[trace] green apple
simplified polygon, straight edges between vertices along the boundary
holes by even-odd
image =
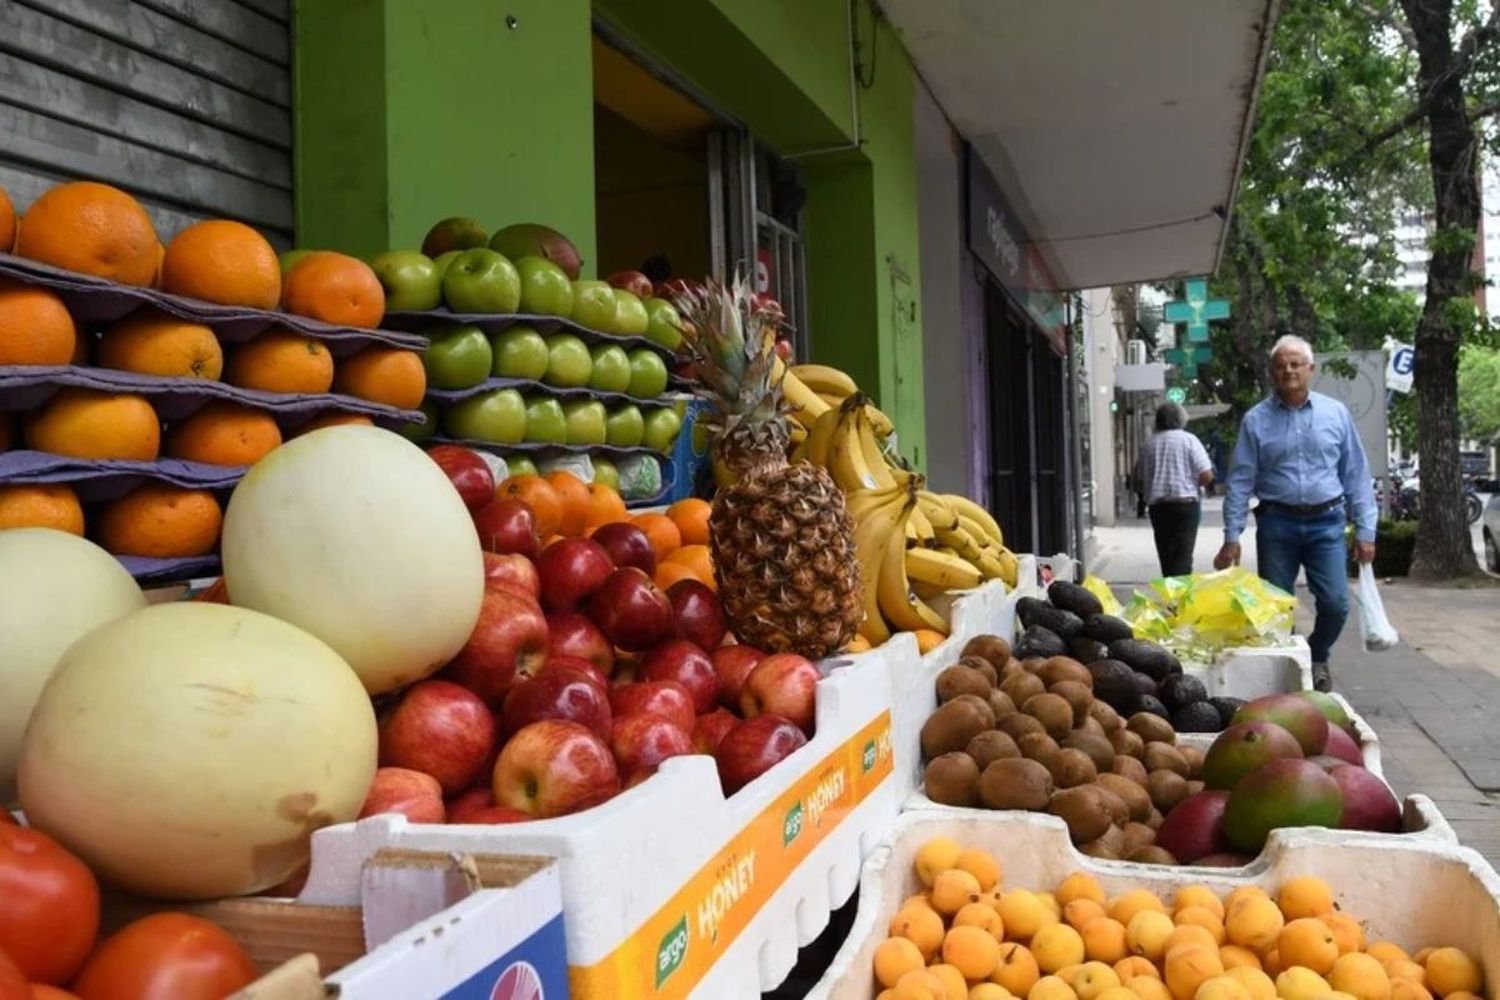
[[[627,390],[630,395],[640,398],[653,398],[665,391],[668,380],[668,371],[664,361],[655,351],[644,347],[637,347],[628,352],[631,371],[631,377]]]
[[[508,477],[533,476],[539,475],[539,471],[533,460],[525,454],[516,453],[506,455],[506,461],[508,468]]]
[[[443,296],[449,308],[454,312],[484,314],[516,313],[520,300],[520,277],[515,267],[502,255],[484,246],[462,251],[449,264],[443,276]]]
[[[673,409],[668,408],[652,409],[644,418],[644,434],[642,443],[646,446],[664,453],[670,452],[681,427],[681,420]]]
[[[603,403],[596,400],[577,399],[565,401],[562,405],[566,426],[567,443],[575,445],[601,445],[606,443],[606,411]]]
[[[573,334],[559,333],[547,339],[548,361],[544,381],[551,385],[562,387],[582,387],[588,385],[592,372],[592,358],[588,347],[582,339]]]
[[[673,304],[665,299],[651,298],[644,303],[648,316],[648,325],[644,335],[649,339],[674,351],[681,345],[683,338],[681,330],[682,324],[681,318]]]
[[[398,431],[407,439],[417,443],[425,442],[436,435],[439,422],[439,414],[436,406],[431,399],[422,402],[419,408],[426,419],[424,423],[410,423],[402,424]]]
[[[444,414],[444,427],[449,437],[495,443],[517,443],[524,439],[528,430],[528,410],[524,399],[516,389],[495,389],[469,397],[447,408]]]
[[[315,251],[311,249],[291,249],[281,253],[278,257],[280,272],[284,276],[300,261]]]
[[[515,263],[521,282],[520,310],[525,313],[540,315],[570,316],[573,308],[573,291],[571,282],[564,271],[557,265],[541,257],[528,256],[519,258]]]
[[[644,434],[644,418],[639,408],[632,404],[627,404],[611,410],[605,420],[605,443],[617,447],[636,447],[642,443]]]
[[[516,325],[507,328],[496,334],[493,341],[493,375],[504,377],[533,380],[540,380],[547,371],[549,352],[547,342],[533,327],[526,325]]]
[[[526,415],[525,440],[533,442],[567,443],[567,423],[561,404],[557,399],[545,397],[535,397],[528,401],[525,408]]]
[[[590,388],[601,391],[624,392],[628,389],[632,374],[630,359],[624,348],[616,344],[596,344],[590,350],[592,361],[592,372],[588,383]]]
[[[440,279],[446,276],[447,269],[453,260],[460,255],[463,251],[459,250],[452,250],[445,252],[433,259],[440,276]]]
[[[429,387],[439,389],[462,389],[477,385],[490,376],[493,360],[491,343],[479,327],[471,325],[456,325],[436,328],[426,332],[431,342],[422,357]]]
[[[440,304],[442,295],[442,272],[433,260],[420,252],[392,250],[377,255],[369,262],[385,291],[385,307],[387,311],[425,311],[434,309]]]
[[[616,334],[641,336],[645,334],[649,326],[649,316],[641,299],[635,295],[622,289],[614,289],[613,293],[616,301],[616,314],[613,330]]]
[[[573,283],[573,307],[571,318],[580,325],[602,332],[611,332],[615,326],[616,303],[612,288],[606,281],[582,280]]]
[[[620,482],[620,475],[618,469],[612,461],[598,456],[591,456],[594,476],[593,482],[618,490]]]

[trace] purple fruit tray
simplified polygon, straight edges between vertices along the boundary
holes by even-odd
[[[444,308],[430,311],[393,311],[386,314],[382,322],[384,326],[394,330],[416,332],[438,323],[475,325],[490,335],[516,325],[530,325],[544,336],[562,330],[574,333],[586,342],[617,344],[625,348],[646,347],[668,359],[675,358],[675,352],[661,344],[642,336],[613,334],[589,328],[564,317],[532,314],[487,314],[455,313]]]
[[[246,472],[245,467],[227,467],[174,459],[143,461],[117,459],[88,460],[29,450],[0,452],[0,484],[66,484],[72,486],[82,502],[102,502],[119,498],[145,480],[164,482],[183,488],[229,491]]]
[[[409,332],[340,326],[286,313],[209,303],[152,289],[125,285],[0,253],[0,277],[48,288],[60,296],[78,325],[86,329],[109,324],[142,307],[153,307],[183,319],[209,325],[222,342],[231,344],[248,340],[272,326],[288,328],[324,342],[335,357],[349,355],[373,343],[420,351],[428,345],[425,337]]]
[[[131,556],[115,556],[118,560],[143,588],[147,588],[219,575],[222,570],[218,554],[209,554],[204,556],[166,559]]]
[[[595,399],[605,403],[620,404],[634,404],[643,408],[658,408],[669,407],[676,401],[664,395],[656,397],[637,397],[626,393],[592,389],[587,387],[562,387],[535,380],[501,377],[492,377],[477,385],[461,389],[448,390],[429,388],[427,392],[428,397],[442,404],[451,404],[491,390],[512,388],[525,392],[540,392],[545,395],[566,398]]]

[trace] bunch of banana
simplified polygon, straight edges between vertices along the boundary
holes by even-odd
[[[855,555],[861,574],[866,614],[858,633],[873,646],[883,643],[895,632],[926,630],[946,636],[949,630],[948,622],[915,593],[908,573],[906,524],[918,509],[920,478],[903,473],[905,478],[888,486],[857,489],[847,496],[847,507],[855,523]]]

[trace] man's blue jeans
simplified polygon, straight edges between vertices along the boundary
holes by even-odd
[[[1314,631],[1308,638],[1313,662],[1326,662],[1348,616],[1347,547],[1345,536],[1346,513],[1342,505],[1315,517],[1303,518],[1281,511],[1265,511],[1257,515],[1257,554],[1259,575],[1278,587],[1293,594],[1299,567],[1305,568],[1309,588],[1314,595],[1316,616]]]

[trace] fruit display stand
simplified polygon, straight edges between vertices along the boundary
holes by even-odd
[[[1355,731],[1355,740],[1358,745],[1365,769],[1383,778],[1381,751],[1377,733],[1369,723],[1359,715],[1342,695],[1333,692],[1330,697],[1342,707]],[[1203,678],[1211,694],[1225,694],[1250,700],[1263,695],[1313,689],[1310,684],[1304,687],[1290,687],[1260,690],[1253,694],[1240,694],[1232,688],[1227,691],[1215,692],[1208,678]],[[1177,734],[1178,742],[1207,750],[1219,733],[1193,733],[1182,732]]]
[[[311,872],[299,903],[348,906],[357,901],[358,872],[367,859],[384,847],[476,853],[528,853],[559,858],[572,994],[579,997],[752,997],[779,984],[793,967],[798,948],[812,941],[856,888],[859,864],[885,835],[898,812],[891,758],[891,655],[915,660],[914,639],[903,635],[885,647],[820,664],[826,675],[817,688],[816,734],[806,746],[732,796],[724,797],[713,760],[701,755],[665,760],[654,777],[592,810],[556,819],[501,826],[416,825],[389,814],[321,830],[313,835]]]
[[[1005,885],[1045,892],[1076,871],[1094,875],[1109,896],[1140,887],[1165,896],[1185,885],[1202,884],[1220,895],[1245,884],[1272,891],[1291,876],[1316,875],[1334,886],[1338,908],[1366,919],[1369,940],[1391,940],[1412,948],[1437,943],[1455,946],[1479,958],[1489,983],[1500,977],[1500,875],[1475,851],[1462,847],[1425,797],[1412,796],[1406,810],[1431,822],[1427,835],[1406,837],[1309,829],[1275,831],[1257,864],[1245,869],[1177,868],[1098,860],[1081,855],[1071,845],[1062,821],[1033,814],[907,813],[890,830],[890,839],[869,858],[861,874],[859,909],[845,943],[809,997],[818,1000],[871,1000],[878,991],[872,971],[873,957],[901,903],[920,888],[912,863],[921,844],[944,835],[1003,859]]]
[[[1230,696],[1250,700],[1263,695],[1313,689],[1310,654],[1306,640],[1293,634],[1286,645],[1229,648],[1222,651],[1211,662],[1183,661],[1184,671],[1200,678],[1211,696]]]

